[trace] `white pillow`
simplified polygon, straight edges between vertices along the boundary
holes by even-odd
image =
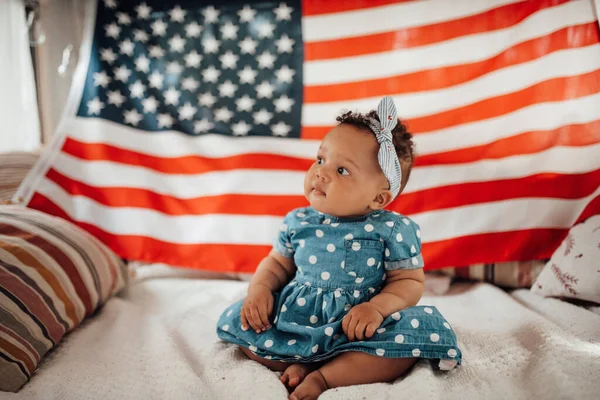
[[[596,215],[573,227],[566,238],[556,250],[532,286],[531,291],[546,297],[564,297],[600,303],[600,215]]]

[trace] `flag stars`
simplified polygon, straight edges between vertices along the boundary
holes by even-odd
[[[179,103],[179,99],[181,94],[179,91],[172,87],[166,91],[164,92],[165,102],[168,105],[176,105]]]
[[[218,50],[220,45],[220,42],[213,37],[209,37],[203,41],[202,44],[206,53],[217,53]]]
[[[207,132],[214,127],[214,124],[209,121],[205,118],[201,119],[203,120],[195,121],[194,124],[194,132],[198,134]]]
[[[241,112],[242,111],[250,112],[255,104],[255,100],[251,98],[247,95],[244,95],[236,100],[237,110]]]
[[[237,38],[237,33],[239,28],[235,25],[228,21],[227,23],[220,28],[222,35],[223,39],[233,40]]]
[[[205,8],[202,13],[203,13],[205,20],[208,23],[216,23],[218,20],[219,14],[220,14],[218,10],[217,10],[212,6],[208,6],[210,7]]]
[[[274,88],[274,86],[267,81],[263,81],[261,84],[256,87],[257,95],[258,98],[271,98],[273,94]]]
[[[241,22],[249,22],[253,21],[256,14],[256,10],[252,9],[249,5],[245,5],[238,13]]]
[[[157,108],[159,104],[156,98],[152,96],[149,97],[142,100],[143,110],[144,113],[156,113],[157,109]]]
[[[184,22],[184,20],[186,13],[178,4],[177,6],[172,9],[169,13],[172,22]]]
[[[154,45],[149,47],[149,53],[150,57],[156,58],[159,59],[163,57],[164,57],[165,51],[159,46]]]
[[[157,20],[151,24],[152,31],[155,36],[161,37],[166,35],[167,31],[167,24],[163,21],[161,20]]]
[[[234,69],[236,68],[239,57],[232,52],[228,51],[219,58],[221,62],[224,69]]]
[[[128,14],[121,12],[119,12],[115,15],[117,15],[117,19],[119,24],[122,25],[130,25],[131,23],[131,19]]]
[[[106,88],[110,82],[110,79],[104,70],[100,72],[94,73],[93,77],[94,81],[94,86],[99,86],[103,88]]]
[[[202,27],[195,21],[185,26],[186,36],[191,38],[195,38],[199,37],[201,32],[202,32]]]
[[[201,94],[198,98],[199,103],[204,106],[209,108],[211,107],[215,104],[216,100],[215,96],[213,96],[210,92],[206,92],[206,93]]]
[[[145,19],[149,19],[152,12],[152,9],[144,2],[135,8],[138,18],[143,20]]]
[[[238,86],[233,84],[230,80],[226,80],[223,84],[219,85],[219,90],[221,98],[222,97],[233,97]]]
[[[130,39],[126,39],[119,44],[120,52],[128,56],[134,55],[133,54],[135,46],[135,45]]]
[[[90,101],[87,102],[88,110],[88,114],[91,115],[99,115],[101,110],[104,108],[104,103],[96,96],[95,98]]]
[[[148,73],[150,69],[150,60],[144,55],[142,55],[136,59],[135,64],[137,69],[145,73]]]
[[[117,58],[117,56],[111,48],[106,48],[108,49],[103,49],[100,51],[101,59],[106,62],[112,65]]]
[[[178,108],[179,114],[179,119],[183,121],[184,120],[192,120],[192,119],[195,114],[197,110],[197,108],[192,106],[190,102],[186,102],[183,107]]]
[[[142,98],[144,95],[145,88],[142,82],[138,80],[131,85],[129,86],[130,90],[131,98]]]
[[[262,52],[257,58],[258,64],[260,68],[273,68],[276,57],[269,52],[267,51]]]
[[[294,43],[296,42],[287,35],[288,34],[283,34],[275,43],[277,47],[279,53],[292,53],[293,47]]]
[[[291,130],[291,126],[288,125],[283,122],[284,121],[280,121],[276,124],[271,126],[272,131],[274,136],[278,136],[283,137],[287,136]]]
[[[203,78],[205,82],[217,83],[217,81],[221,73],[212,65],[206,69],[202,72]]]
[[[186,66],[190,67],[197,68],[200,66],[202,59],[202,55],[201,55],[195,50],[194,50],[190,52],[184,57],[186,65]]]
[[[265,108],[262,108],[261,110],[253,114],[253,116],[255,124],[264,124],[264,125],[268,124],[271,119],[273,115],[273,114],[268,112]]]
[[[116,23],[113,23],[106,26],[105,25],[106,36],[114,39],[118,39],[121,29]]]
[[[133,109],[124,112],[124,118],[125,122],[129,124],[134,126],[138,126],[139,122],[143,119],[143,115],[138,112],[137,110]]]
[[[279,7],[273,10],[276,15],[276,20],[279,21],[291,21],[291,14],[293,11],[293,9],[285,4],[286,3],[280,3]]]
[[[169,45],[172,51],[175,52],[180,53],[184,51],[186,42],[180,35],[176,35],[169,40]]]
[[[256,52],[256,48],[258,44],[258,43],[251,38],[247,36],[244,40],[239,43],[240,48],[242,54],[253,54]]]
[[[159,114],[157,118],[158,126],[160,128],[169,128],[173,126],[174,121],[171,115],[167,114]]]
[[[248,124],[244,121],[240,121],[235,124],[232,125],[232,130],[234,135],[237,136],[243,136],[247,135],[251,128],[251,125]]]
[[[273,31],[275,28],[275,26],[269,22],[265,22],[258,26],[258,36],[261,38],[265,38],[272,37],[273,35]]]
[[[254,83],[258,72],[254,70],[249,66],[246,66],[243,70],[238,72],[238,75],[240,79],[240,83],[246,83],[250,84]]]
[[[148,34],[144,31],[137,29],[134,32],[134,40],[137,42],[146,43],[149,39],[149,38]]]
[[[282,96],[275,100],[274,102],[276,109],[277,112],[291,112],[292,106],[294,105],[295,101],[287,96],[288,95],[282,95]]]
[[[222,107],[216,110],[215,109],[214,117],[216,121],[221,121],[225,123],[229,122],[233,116],[233,112],[232,112],[228,109],[226,107]]]
[[[284,66],[275,72],[278,81],[285,83],[292,83],[293,81],[293,76],[295,75],[295,71],[291,69],[286,65],[284,65]]]
[[[108,104],[115,105],[115,106],[120,108],[123,103],[124,103],[125,99],[125,97],[118,91],[108,91],[107,95],[108,99]]]

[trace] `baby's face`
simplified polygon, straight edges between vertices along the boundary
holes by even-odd
[[[389,184],[379,165],[377,158],[379,147],[375,137],[372,133],[347,124],[340,124],[331,130],[323,140],[319,149],[316,160],[306,174],[304,184],[305,196],[315,210],[338,217],[351,217],[363,215],[371,211],[382,208],[377,201],[378,195],[384,192],[389,192]]]

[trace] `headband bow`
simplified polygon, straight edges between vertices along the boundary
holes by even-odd
[[[396,108],[392,98],[386,95],[379,103],[377,109],[377,114],[380,121],[371,118],[369,124],[371,129],[375,135],[380,146],[378,153],[378,161],[384,174],[390,185],[390,190],[393,194],[393,198],[396,198],[400,190],[402,177],[400,163],[395,150],[392,139],[392,130],[396,127],[398,120]]]

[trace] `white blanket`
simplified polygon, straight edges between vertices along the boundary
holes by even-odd
[[[47,356],[29,383],[17,394],[0,394],[2,399],[223,399],[287,399],[288,394],[275,373],[243,357],[234,346],[218,342],[215,330],[215,321],[226,306],[244,295],[247,283],[204,279],[162,278],[143,280],[134,284],[127,292],[109,301],[100,313],[67,337],[57,349]],[[451,322],[461,340],[464,362],[462,366],[448,373],[434,370],[429,362],[420,361],[408,375],[392,384],[375,384],[334,389],[324,393],[321,399],[462,399],[598,399],[600,391],[600,316],[585,309],[557,300],[540,298],[524,290],[509,294],[487,284],[453,285],[447,295],[423,297],[422,304],[434,304]]]

